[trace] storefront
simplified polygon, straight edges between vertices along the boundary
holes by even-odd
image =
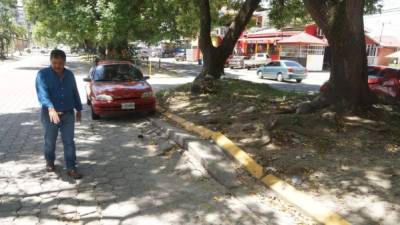
[[[298,62],[304,66],[310,71],[320,71],[323,69],[324,53],[325,48],[327,45],[327,43],[320,39],[304,32],[297,34],[292,36],[278,41],[281,51],[280,54],[280,58],[283,59],[293,60]]]
[[[250,39],[240,39],[237,44],[235,53],[238,55],[244,55],[249,56],[254,55],[258,53],[266,53],[272,57],[275,58],[279,58],[279,54],[277,46],[277,41],[281,39],[282,38],[254,38]]]
[[[267,30],[259,31],[259,32],[243,34],[241,38],[238,41],[235,49],[233,54],[240,55],[251,56],[257,53],[263,52],[264,53],[268,53],[272,59],[279,59],[279,49],[277,43],[278,41],[291,36],[295,34],[299,33],[299,31],[281,31],[274,29],[269,29]]]

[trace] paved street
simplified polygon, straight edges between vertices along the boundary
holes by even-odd
[[[256,69],[249,70],[245,69],[234,69],[226,68],[225,73],[226,77],[231,78],[246,80],[257,83],[265,83],[275,88],[286,91],[292,91],[310,93],[315,93],[319,92],[319,89],[322,84],[329,79],[329,72],[309,72],[307,79],[304,79],[300,84],[293,80],[279,82],[275,80],[265,79],[259,79],[256,75]],[[201,70],[201,66],[199,66],[193,62],[178,62],[171,58],[165,58],[161,60],[163,68],[167,68],[170,70],[175,71],[182,75],[194,78]],[[153,59],[156,63],[159,60],[155,58]]]
[[[82,123],[77,125],[75,142],[77,146],[78,166],[84,176],[83,180],[75,181],[66,176],[63,167],[62,142],[57,143],[57,173],[45,173],[44,168],[44,160],[42,154],[42,131],[38,113],[39,109],[34,87],[37,69],[48,65],[48,56],[33,56],[21,60],[0,65],[0,141],[0,224],[102,224],[106,225],[121,224],[147,224],[152,225],[167,224],[264,224],[265,218],[273,224],[284,224],[278,222],[278,216],[268,211],[262,220],[252,212],[236,198],[231,196],[225,188],[212,179],[176,146],[170,154],[164,154],[157,145],[166,141],[161,133],[144,117],[136,116],[121,118],[107,118],[95,123],[89,119],[89,114],[85,105]],[[80,63],[78,58],[68,58],[68,66],[75,71],[83,103],[85,101],[82,79],[88,71],[88,65]],[[174,80],[154,77],[150,80],[158,89],[169,87],[175,83],[185,83],[189,78],[179,77]]]

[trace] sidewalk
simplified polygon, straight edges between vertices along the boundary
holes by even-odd
[[[37,69],[48,65],[48,57],[36,57],[21,61],[8,67],[2,77],[8,81],[0,84],[0,224],[19,224],[23,225],[38,224],[86,224],[111,225],[115,224],[184,225],[191,224],[196,225],[267,224],[274,225],[279,224],[279,217],[272,212],[266,212],[264,219],[269,219],[269,223],[264,222],[236,197],[232,196],[230,190],[218,183],[211,177],[179,147],[173,144],[168,150],[163,147],[168,140],[165,135],[145,118],[136,116],[119,118],[107,118],[95,122],[90,120],[89,112],[85,106],[83,114],[83,122],[76,125],[76,139],[78,167],[85,177],[77,182],[66,176],[63,164],[62,143],[58,139],[57,146],[57,173],[45,173],[42,150],[42,129],[39,119],[38,106],[34,86]],[[254,191],[242,193],[241,198],[252,198]],[[76,62],[73,66],[80,68],[86,67]],[[84,76],[84,68],[78,76]]]

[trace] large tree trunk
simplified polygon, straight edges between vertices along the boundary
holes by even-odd
[[[238,39],[251,18],[253,13],[259,4],[261,0],[246,0],[243,4],[238,14],[230,26],[220,46],[217,47],[213,46],[210,34],[211,32],[211,20],[209,0],[198,0],[200,11],[200,27],[199,46],[202,53],[204,62],[202,71],[200,73],[196,78],[192,85],[192,93],[211,92],[216,92],[216,81],[220,78],[224,71],[224,63],[232,52],[235,45]]]
[[[326,89],[321,95],[316,104],[313,105],[315,109],[327,106],[334,106],[339,110],[348,110],[353,111],[362,108],[370,106],[373,100],[373,96],[369,90],[367,80],[367,61],[365,40],[363,18],[364,0],[339,1],[324,1],[304,0],[305,6],[317,24],[323,31],[328,41],[331,48],[331,75]]]

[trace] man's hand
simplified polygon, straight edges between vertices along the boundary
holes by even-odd
[[[77,111],[76,114],[76,122],[81,122],[81,111]]]
[[[60,119],[57,113],[54,108],[49,108],[48,110],[50,121],[56,124],[58,124],[60,121]]]

